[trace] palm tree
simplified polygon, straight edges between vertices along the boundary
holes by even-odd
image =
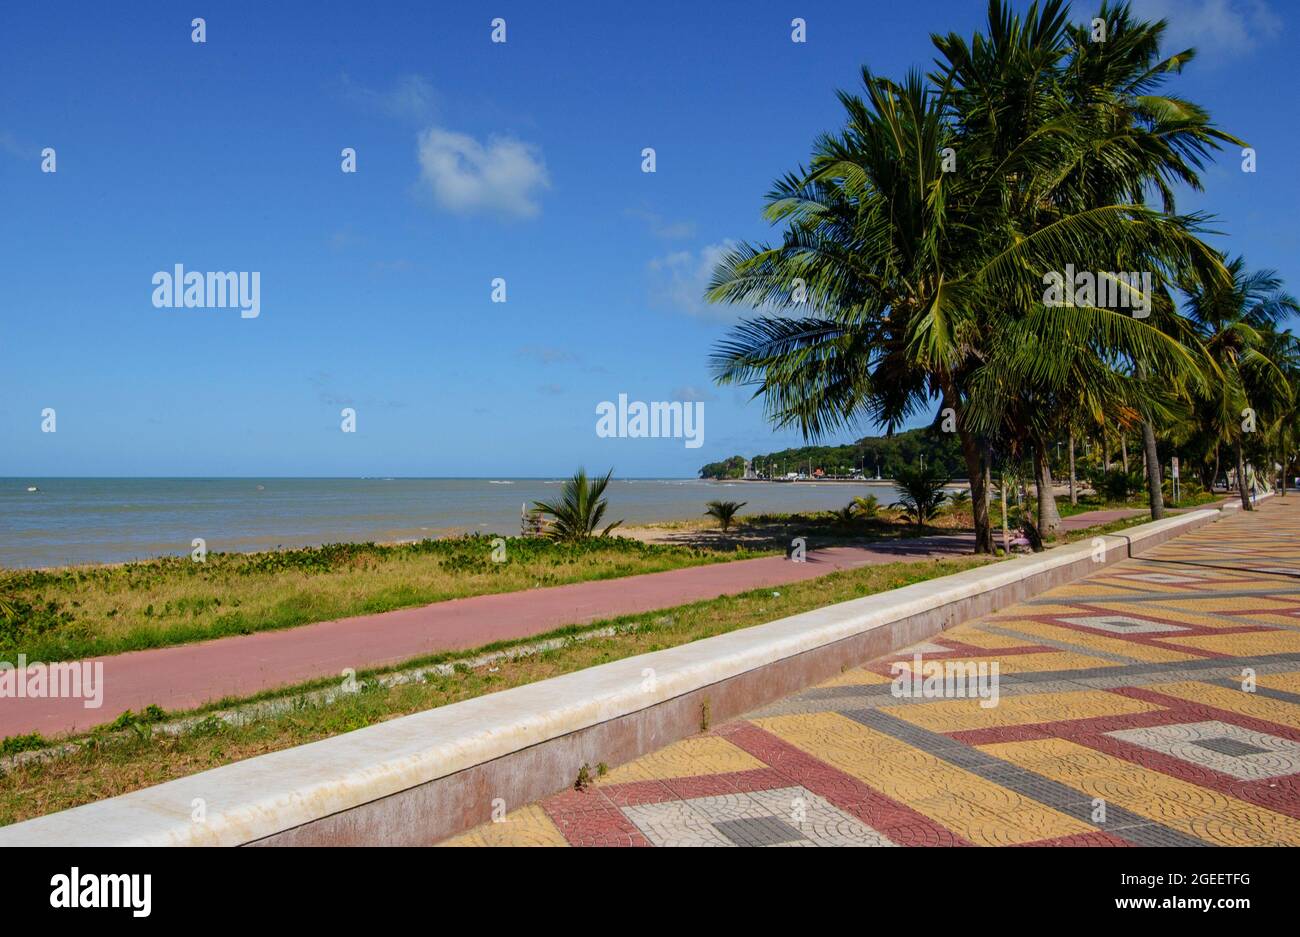
[[[931,464],[923,468],[916,466],[902,468],[896,472],[895,482],[900,492],[899,500],[896,504],[913,523],[921,525],[934,518],[947,496],[943,488],[950,479]]]
[[[1115,134],[1088,110],[1066,105],[1062,85],[1077,56],[1061,0],[1033,5],[1023,20],[1000,0],[991,0],[988,33],[969,44],[954,36],[935,39],[946,64],[928,83],[915,73],[899,84],[863,71],[864,97],[841,93],[846,128],[816,140],[810,169],[787,174],[768,193],[767,218],[786,226],[780,246],[742,245],[717,265],[707,298],[757,307],[761,312],[735,328],[712,356],[717,382],[753,384],[777,426],[796,426],[809,438],[871,420],[891,428],[934,400],[952,415],[970,480],[977,553],[993,550],[988,508],[989,440],[1007,430],[1020,437],[1028,426],[1008,416],[1030,408],[1012,405],[1025,387],[1049,406],[1041,418],[1057,416],[1062,392],[1124,360],[1140,360],[1151,375],[1168,378],[1196,372],[1195,356],[1176,338],[1122,310],[1086,304],[1055,308],[1044,302],[1042,274],[1073,264],[1088,270],[1150,269],[1116,262],[1155,257],[1181,267],[1209,267],[1211,252],[1194,237],[1197,221],[1151,210],[1131,194],[1153,173],[1133,132]],[[1049,474],[1040,482],[1042,510],[1055,514]],[[1045,469],[1045,429],[1028,439]],[[1124,169],[1129,188],[1116,192],[1109,167]],[[1173,165],[1196,146],[1194,141],[1175,146]]]
[[[1281,482],[1278,495],[1285,497],[1289,468],[1300,440],[1300,340],[1288,330],[1267,329],[1262,334],[1261,350],[1282,372],[1291,391],[1289,400],[1279,400],[1276,413],[1267,436],[1266,459],[1271,464],[1274,460],[1281,465]]]
[[[1095,236],[1064,245],[1060,258],[1083,270],[1137,270],[1153,273],[1154,301],[1172,309],[1162,294],[1173,269],[1195,268],[1212,277],[1218,265],[1211,251],[1195,237],[1201,219],[1174,216],[1173,182],[1201,188],[1196,172],[1209,151],[1234,138],[1213,128],[1205,111],[1184,100],[1156,95],[1159,85],[1194,58],[1192,49],[1162,60],[1159,53],[1164,24],[1134,21],[1126,3],[1102,3],[1099,15],[1106,23],[1106,41],[1093,43],[1090,28],[1068,25],[1064,2],[1034,3],[1023,21],[1002,2],[990,2],[988,34],[968,43],[954,35],[935,40],[944,56],[941,78],[952,85],[967,146],[987,155],[1003,173],[1000,185],[989,188],[1007,203],[1007,222],[1018,233],[1053,229],[1065,216],[1122,213],[1143,204],[1149,187],[1161,195],[1163,224],[1137,213],[1129,230],[1143,234],[1118,240]],[[1045,446],[1049,438],[1079,412],[1078,388],[1093,389],[1093,400],[1082,402],[1091,420],[1103,419],[1108,401],[1142,400],[1140,387],[1122,391],[1111,378],[1127,373],[1174,385],[1197,380],[1196,349],[1184,347],[1186,335],[1157,321],[1127,321],[1127,312],[1100,302],[1050,311],[1028,308],[1029,334],[1003,335],[1002,346],[1013,348],[1013,361],[991,361],[986,367],[1021,370],[1013,392],[1030,397],[1037,424],[1012,425],[1027,435],[1039,491],[1039,528],[1049,536],[1058,524]],[[1158,460],[1152,457],[1153,516],[1161,513]],[[1063,332],[1035,342],[1032,334],[1045,325]],[[1143,431],[1150,448],[1155,446],[1151,414]],[[1094,392],[1099,377],[1111,385],[1105,398]]]
[[[1107,148],[1080,166],[1077,189],[1084,197],[1104,201],[1126,198],[1140,202],[1149,187],[1158,192],[1165,213],[1175,212],[1173,184],[1180,183],[1198,192],[1203,188],[1198,174],[1210,153],[1224,143],[1243,147],[1245,142],[1214,127],[1207,112],[1190,101],[1157,93],[1161,85],[1195,58],[1194,48],[1162,58],[1160,46],[1167,23],[1135,21],[1128,3],[1105,0],[1098,15],[1106,22],[1106,41],[1093,43],[1090,27],[1072,26],[1073,62],[1065,77],[1069,105],[1090,116],[1096,132],[1125,142],[1123,146]],[[1155,398],[1186,397],[1199,378],[1189,371],[1174,375],[1161,375],[1141,356],[1131,357],[1137,379],[1154,384],[1138,400],[1152,519],[1164,516],[1161,470],[1156,429],[1161,413]],[[1169,270],[1170,257],[1157,251],[1135,259],[1116,251],[1117,269],[1136,269],[1122,263],[1139,259],[1150,264],[1137,269],[1166,269],[1165,283],[1176,282],[1190,267],[1205,281],[1226,286],[1227,271],[1203,250],[1178,258]],[[1179,322],[1165,287],[1158,298],[1168,314],[1158,326],[1185,339],[1183,323]]]
[[[1293,355],[1294,338],[1271,335],[1282,318],[1300,313],[1296,299],[1283,290],[1280,278],[1271,270],[1247,272],[1243,258],[1237,257],[1226,264],[1231,279],[1227,287],[1193,281],[1186,284],[1188,318],[1195,325],[1216,368],[1215,376],[1199,399],[1202,422],[1216,441],[1231,447],[1235,460],[1238,493],[1244,509],[1253,510],[1246,479],[1245,448],[1252,435],[1285,420],[1295,400],[1292,386],[1279,364],[1265,353],[1270,350],[1285,361]],[[1271,462],[1272,454],[1265,451],[1265,458]]]
[[[974,232],[944,219],[961,183],[943,171],[941,152],[949,142],[945,99],[914,73],[900,86],[862,70],[866,100],[842,92],[848,125],[839,137],[824,136],[816,144],[812,170],[788,174],[768,194],[767,218],[787,225],[781,246],[741,245],[717,266],[708,296],[712,300],[775,308],[776,313],[747,318],[714,352],[715,378],[721,383],[756,384],[770,419],[779,426],[797,426],[808,439],[871,419],[894,428],[936,394],[953,410],[960,408],[958,371],[967,365],[969,327],[947,332],[948,346],[938,353],[917,347],[918,332],[941,302],[945,283],[958,282],[976,257]],[[973,485],[981,484],[979,446],[959,417],[957,427]]]
[[[741,502],[716,500],[707,502],[705,515],[716,518],[724,532],[728,530],[739,509],[745,506],[748,502]]]
[[[589,480],[584,469],[579,469],[572,478],[565,482],[559,502],[534,501],[534,510],[551,518],[544,531],[545,536],[557,541],[575,541],[592,537],[599,526],[607,508],[607,501],[602,496],[612,476],[612,467],[605,477]],[[599,536],[606,536],[623,521],[619,520],[605,527]]]

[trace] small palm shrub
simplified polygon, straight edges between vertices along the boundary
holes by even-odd
[[[968,490],[959,490],[948,495],[948,503],[950,511],[955,515],[966,516],[971,513],[972,505],[970,493]]]
[[[8,620],[17,617],[17,602],[15,597],[10,591],[9,584],[5,581],[0,580],[0,620]]]
[[[746,502],[724,501],[716,500],[706,503],[705,515],[713,517],[717,519],[723,531],[728,531],[738,511],[748,503]]]
[[[559,501],[549,502],[534,502],[534,509],[550,519],[543,530],[544,536],[557,541],[578,541],[594,536],[607,510],[607,500],[602,496],[612,476],[612,469],[602,478],[589,480],[584,469],[579,469],[572,478],[566,481]],[[619,520],[605,527],[599,536],[606,536],[623,521]]]
[[[931,464],[923,468],[915,466],[899,469],[895,474],[895,483],[900,491],[900,497],[894,506],[901,508],[905,516],[913,523],[919,525],[924,524],[935,517],[946,498],[943,488],[949,480],[948,476]]]
[[[856,496],[850,506],[855,509],[859,516],[869,519],[874,519],[879,516],[880,508],[880,502],[876,495],[871,494],[864,496]]]
[[[1085,471],[1085,476],[1090,486],[1107,502],[1125,502],[1136,493],[1144,490],[1146,486],[1146,478],[1140,470],[1133,470],[1126,474],[1121,469],[1113,469],[1107,473],[1098,468]]]

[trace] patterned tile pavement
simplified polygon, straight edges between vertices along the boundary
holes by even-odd
[[[1290,496],[1203,528],[1134,559],[843,674],[740,719],[613,769],[584,790],[561,793],[448,841],[445,845],[819,846],[826,845],[1300,845],[1300,498]],[[997,698],[937,693],[896,694],[895,673],[923,691],[935,663],[997,670]]]

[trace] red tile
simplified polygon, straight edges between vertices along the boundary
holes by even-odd
[[[1022,847],[1126,847],[1133,845],[1126,840],[1112,834],[1099,831],[1095,831],[1061,837],[1018,844]]]

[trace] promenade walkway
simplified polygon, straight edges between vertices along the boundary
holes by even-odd
[[[974,544],[970,533],[890,541],[868,547],[834,547],[809,551],[805,563],[793,563],[781,557],[759,558],[614,579],[452,600],[430,605],[178,646],[127,653],[94,659],[103,662],[103,706],[86,710],[81,699],[16,698],[0,700],[0,738],[37,731],[47,736],[95,727],[128,710],[139,711],[154,703],[170,711],[184,710],[228,697],[238,697],[356,670],[392,665],[424,655],[480,647],[494,642],[531,637],[569,625],[640,613],[823,576],[834,571],[893,562],[969,554]],[[1106,522],[1137,512],[1100,511],[1068,518],[1067,529]]]
[[[1188,533],[1142,556],[875,661],[765,708],[612,770],[585,791],[567,791],[446,843],[473,845],[1300,845],[1300,497],[1285,497]],[[972,698],[902,698],[891,692],[893,661],[910,671],[917,653],[925,663],[952,661],[999,666],[998,702],[986,708]]]

